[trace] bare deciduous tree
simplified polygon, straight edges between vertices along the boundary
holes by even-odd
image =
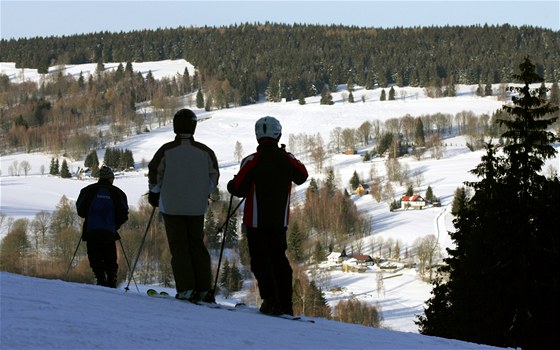
[[[26,177],[31,169],[31,166],[29,162],[25,160],[21,162],[19,166],[20,168],[23,172]]]
[[[243,158],[243,149],[242,144],[238,141],[237,140],[235,145],[234,152],[234,157],[239,164]]]
[[[440,255],[439,247],[436,235],[431,234],[426,236],[416,239],[413,245],[413,249],[415,253],[418,260],[418,264],[419,270],[420,275],[425,277],[425,274],[428,273],[428,281],[432,282],[433,276],[433,266]]]

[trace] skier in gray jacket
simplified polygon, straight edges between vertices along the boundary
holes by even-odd
[[[217,187],[219,176],[218,162],[214,152],[207,146],[194,140],[193,136],[197,125],[197,116],[190,109],[181,109],[174,116],[173,125],[176,136],[174,140],[161,146],[148,165],[149,193],[149,204],[158,208],[163,217],[171,255],[171,263],[177,290],[176,298],[195,302],[200,301],[214,302],[214,297],[211,293],[211,259],[203,240],[204,217],[207,210],[209,196]]]

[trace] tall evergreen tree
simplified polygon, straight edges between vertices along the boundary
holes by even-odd
[[[287,248],[291,258],[298,262],[303,262],[303,235],[300,229],[297,221],[293,221],[295,222],[288,227]]]
[[[550,103],[556,106],[560,106],[560,90],[558,82],[554,82],[551,87],[550,91],[550,95],[549,99]]]
[[[187,94],[191,92],[192,92],[191,80],[188,69],[186,66],[183,75],[183,83],[182,81],[183,87],[183,94]]]
[[[407,189],[405,193],[406,196],[410,196],[414,195],[414,189],[412,184],[411,184],[407,186]]]
[[[484,94],[486,96],[492,96],[493,94],[493,93],[492,85],[489,79],[489,82],[485,85]]]
[[[451,214],[456,216],[460,212],[467,206],[468,200],[468,195],[467,190],[464,186],[457,188],[454,193],[454,198],[452,204],[451,210]]]
[[[385,101],[386,99],[386,94],[385,89],[382,89],[380,96],[380,101]]]
[[[86,157],[84,162],[84,166],[90,168],[94,167],[99,165],[99,161],[97,153],[95,150],[92,150]]]
[[[395,92],[394,87],[391,87],[389,91],[388,101],[389,100],[395,100]]]
[[[331,105],[335,103],[332,100],[332,96],[331,91],[327,85],[325,85],[322,90],[321,93],[321,95],[320,104],[325,105]]]
[[[351,182],[350,183],[352,190],[356,190],[361,183],[359,176],[356,171],[354,171],[352,176],[349,182]]]
[[[68,165],[66,159],[63,159],[60,169],[60,176],[63,178],[69,178],[72,176],[69,170]]]
[[[416,123],[415,138],[415,144],[420,147],[426,146],[425,145],[425,139],[424,128],[422,120],[419,116],[418,118],[415,119]]]
[[[433,190],[431,187],[432,186],[428,186],[427,191],[426,189],[425,199],[431,202],[435,202],[437,201],[437,197],[434,195]]]
[[[237,215],[232,215],[228,223],[227,228],[224,232],[225,246],[229,248],[230,248],[236,245],[238,241],[238,234]]]
[[[50,175],[54,175],[58,174],[58,170],[59,169],[55,168],[55,159],[54,156],[51,160],[50,164],[49,173]]]
[[[197,91],[196,100],[196,107],[200,109],[204,108],[204,97],[200,89]]]
[[[521,74],[513,76],[525,85],[509,89],[517,95],[512,98],[513,105],[504,105],[503,109],[512,118],[499,121],[505,125],[503,155],[499,156],[498,148],[488,144],[482,162],[471,172],[481,178],[480,182],[466,183],[474,189],[474,194],[465,207],[458,210],[454,223],[457,230],[450,234],[457,247],[448,250],[449,256],[446,260],[449,280],[436,279],[425,313],[417,322],[423,334],[452,338],[504,347],[519,347],[525,349],[543,349],[555,347],[560,341],[558,330],[560,326],[560,277],[558,271],[560,260],[560,236],[557,229],[560,225],[560,182],[558,178],[546,179],[540,172],[545,160],[556,154],[552,144],[557,138],[546,129],[556,120],[544,117],[558,109],[544,100],[539,89],[530,90],[529,85],[543,80],[535,71],[535,67],[527,57],[520,67]]]

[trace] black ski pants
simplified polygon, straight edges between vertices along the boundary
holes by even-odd
[[[163,214],[167,237],[171,255],[171,264],[175,280],[177,293],[189,290],[204,291],[209,291],[211,288],[211,260],[210,255],[203,241],[204,235],[204,215],[196,216],[184,216]]]
[[[247,228],[247,237],[250,256],[251,269],[258,283],[259,292],[261,299],[277,300],[281,309],[288,311],[292,310],[292,269],[286,256],[287,242],[286,235],[287,227],[274,229]]]
[[[116,288],[116,281],[118,268],[116,243],[114,235],[90,235],[86,242],[88,259],[92,270],[95,275],[98,284],[101,285]]]

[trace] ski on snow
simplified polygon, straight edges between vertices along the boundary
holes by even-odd
[[[230,306],[217,303],[197,302],[193,302],[186,300],[176,299],[176,300],[210,308],[215,309],[222,309],[230,311],[236,311],[256,313],[262,315],[289,320],[305,322],[311,323],[315,323],[315,321],[301,316],[295,316],[283,314],[278,315],[264,314],[259,312],[254,308],[249,307],[242,303],[237,304],[234,306]],[[166,298],[172,298],[166,291],[158,292],[153,289],[147,290],[147,295],[151,297]]]

